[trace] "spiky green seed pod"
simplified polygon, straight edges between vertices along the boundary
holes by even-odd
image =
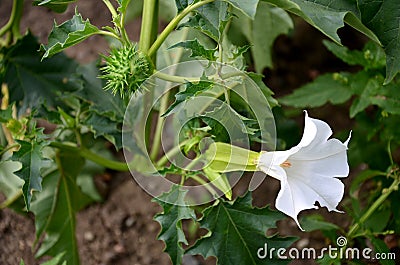
[[[137,50],[135,46],[129,45],[116,49],[112,49],[109,55],[104,57],[106,65],[100,69],[102,73],[101,77],[107,81],[106,85],[103,89],[107,90],[111,90],[114,95],[118,93],[120,94],[122,98],[127,96],[129,97],[140,88],[141,85],[153,72],[154,67],[150,59],[144,54]]]

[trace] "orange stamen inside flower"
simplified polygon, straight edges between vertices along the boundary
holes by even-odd
[[[290,162],[288,161],[283,162],[280,166],[283,167],[284,167],[288,168],[292,166]]]

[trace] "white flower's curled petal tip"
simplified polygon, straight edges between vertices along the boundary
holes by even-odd
[[[334,209],[335,210],[331,210],[338,213],[342,213],[341,214],[346,212],[340,210]]]
[[[352,132],[352,130],[351,130],[347,139],[343,144],[347,147],[348,147],[348,144],[351,138]]]

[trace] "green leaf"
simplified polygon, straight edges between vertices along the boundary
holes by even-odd
[[[253,19],[255,18],[257,7],[259,0],[225,0],[241,11],[250,18]]]
[[[398,7],[398,2],[395,0],[390,0],[386,1],[380,0],[376,1],[372,0],[359,0],[358,3],[362,21],[366,26],[374,32],[382,44],[386,54],[386,65],[387,63],[385,84],[388,84],[400,70],[400,63],[399,65],[400,57],[400,10]]]
[[[130,2],[132,1],[130,0],[117,0],[119,4],[119,5],[118,9],[119,13],[125,14]]]
[[[359,65],[364,66],[365,69],[379,69],[385,67],[385,55],[383,49],[376,44],[372,42],[368,42],[365,46],[362,51],[356,50],[351,50],[344,46],[341,46],[335,43],[323,39],[323,43],[327,48],[330,51],[337,57],[346,63],[350,65]]]
[[[274,7],[264,2],[259,2],[254,20],[252,20],[244,16],[235,16],[232,20],[229,33],[234,32],[228,35],[232,41],[242,35],[251,46],[252,58],[255,66],[256,72],[261,73],[265,67],[273,67],[272,56],[272,48],[275,40],[279,35],[288,33],[293,27],[293,22],[288,13],[280,8]]]
[[[359,97],[354,100],[353,103],[350,108],[350,116],[351,118],[355,117],[355,115],[367,108],[372,103],[371,100],[379,91],[381,87],[381,83],[375,79],[371,78],[373,79],[359,79],[359,86],[362,90]],[[363,82],[365,83],[360,83]]]
[[[180,47],[187,49],[191,51],[190,57],[198,57],[206,59],[210,61],[215,61],[216,59],[215,53],[216,49],[206,49],[202,44],[198,43],[200,42],[196,39],[192,40],[189,40],[177,43],[170,47],[169,49]]]
[[[247,74],[256,84],[259,87],[263,94],[266,98],[269,104],[270,108],[272,108],[279,105],[278,101],[273,97],[274,93],[269,87],[267,87],[263,81],[264,76],[262,75],[250,72],[247,73]]]
[[[81,14],[76,13],[71,20],[69,20],[59,25],[55,23],[53,27],[52,31],[49,36],[47,45],[41,45],[41,49],[45,51],[42,59],[53,56],[53,55],[62,51],[67,48],[85,40],[86,39],[91,36],[99,33],[99,29],[90,23],[88,19],[83,21]]]
[[[295,240],[294,238],[281,238],[277,236],[267,237],[266,233],[268,229],[276,227],[276,221],[283,219],[283,215],[268,208],[253,208],[251,194],[250,192],[243,197],[239,197],[232,203],[221,200],[215,205],[209,207],[204,210],[202,219],[200,221],[201,227],[206,229],[210,232],[197,241],[194,246],[189,249],[185,254],[199,254],[206,258],[213,256],[217,258],[217,264],[226,265],[231,265],[244,264],[248,265],[252,264],[256,265],[263,264],[286,264],[290,261],[280,259],[274,256],[272,261],[267,254],[267,259],[259,259],[257,256],[258,249],[263,248],[267,243],[268,247],[281,248],[286,248],[292,244]]]
[[[67,265],[67,263],[64,259],[63,263],[62,261],[64,257],[65,253],[61,253],[59,254],[50,260],[47,261],[41,264],[42,265]]]
[[[56,106],[64,106],[59,96],[63,93],[76,90],[82,85],[71,77],[76,71],[77,65],[74,61],[61,54],[42,62],[40,60],[40,54],[37,52],[39,45],[31,33],[28,33],[14,45],[8,48],[3,48],[0,52],[4,54],[4,65],[5,71],[4,76],[0,76],[0,83],[7,83],[10,94],[10,102],[18,102],[17,107],[20,113],[25,113],[28,109],[31,110],[39,107],[42,103],[46,103],[47,107]]]
[[[337,43],[341,43],[336,31],[343,26],[345,22],[364,34],[377,43],[382,44],[386,55],[386,75],[385,84],[388,84],[400,70],[400,66],[398,62],[400,58],[400,11],[397,7],[397,1],[388,1],[378,0],[380,1],[368,0],[353,1],[339,0],[334,1],[326,0],[309,1],[305,0],[263,0],[295,14],[301,17],[306,21],[318,29]]]
[[[322,216],[318,215],[310,215],[301,219],[300,222],[302,227],[306,232],[310,232],[318,230],[339,230],[340,228],[336,225],[332,223],[330,223],[324,220]]]
[[[383,78],[378,76],[373,76],[366,80],[361,80],[365,83],[358,83],[361,90],[360,96],[354,101],[350,109],[350,117],[353,117],[357,114],[365,109],[371,105],[376,105],[382,108],[385,112],[393,114],[400,114],[400,97],[398,94],[398,84],[394,83],[390,83],[389,85],[383,86]]]
[[[175,0],[175,4],[177,8],[178,12],[179,13],[188,6],[193,3],[197,1],[195,0]]]
[[[228,21],[231,17],[231,15],[228,11],[229,6],[226,2],[220,1],[215,1],[202,6],[197,9],[195,15],[189,18],[187,22],[181,24],[178,28],[185,27],[189,27],[197,29],[201,31],[213,39],[217,42],[221,36],[225,28]]]
[[[110,91],[106,91],[103,89],[104,85],[104,81],[97,76],[101,75],[95,63],[87,64],[87,65],[81,66],[81,65],[76,68],[76,78],[83,81],[82,88],[75,92],[74,93],[77,97],[90,104],[90,111],[96,112],[98,114],[109,118],[114,121],[123,122],[126,106],[121,97],[112,95]]]
[[[9,105],[5,110],[3,109],[0,110],[0,122],[2,123],[6,123],[13,118],[12,111],[13,113],[12,107],[13,109],[13,105]]]
[[[323,0],[310,1],[304,0],[262,0],[269,3],[270,3],[295,14],[301,17],[306,21],[336,42],[340,44],[340,39],[337,33],[338,29],[343,27],[345,21],[358,30],[365,34],[372,39],[379,42],[374,33],[361,23],[359,10],[356,1],[336,0],[337,1]]]
[[[32,3],[35,5],[40,6],[44,6],[49,8],[56,12],[61,13],[65,11],[70,3],[76,2],[76,0],[36,0]]]
[[[182,189],[175,184],[170,191],[161,195],[153,200],[162,206],[163,212],[156,215],[154,219],[161,224],[161,230],[157,239],[165,241],[165,247],[164,251],[168,253],[173,264],[182,264],[182,258],[184,251],[182,247],[182,243],[187,245],[188,243],[182,228],[182,220],[189,219],[195,220],[196,218],[195,212],[185,203],[185,198],[187,191]],[[173,205],[166,202],[175,202]]]
[[[38,241],[45,233],[45,236],[36,254],[36,257],[47,255],[54,257],[61,253],[65,252],[67,254],[61,259],[69,265],[79,265],[79,259],[78,248],[75,233],[76,222],[75,218],[76,212],[92,201],[89,197],[83,194],[76,182],[76,179],[84,164],[84,160],[76,153],[72,152],[66,153],[58,153],[56,158],[58,169],[57,171],[53,171],[44,177],[43,182],[43,191],[35,194],[35,198],[32,204],[31,209],[35,216],[36,237]]]
[[[221,106],[215,108],[211,111],[209,111],[200,116],[206,124],[212,128],[210,132],[218,138],[215,139],[222,138],[229,139],[233,141],[242,140],[246,142],[246,139],[242,138],[247,136],[253,132],[247,128],[245,122],[252,120],[243,116],[236,112],[233,108],[226,104],[222,104]],[[229,134],[226,136],[219,134],[226,132]]]
[[[318,107],[323,105],[329,102],[333,104],[340,104],[345,102],[350,99],[353,93],[348,83],[348,78],[349,74],[345,73],[335,74],[328,73],[330,74],[319,75],[312,83],[309,83],[295,90],[292,94],[283,97],[279,99],[279,103],[286,105],[296,107]]]
[[[162,116],[167,116],[175,112],[174,109],[180,104],[190,99],[203,92],[212,88],[214,84],[208,81],[201,80],[200,82],[194,83],[189,82],[185,84],[185,90],[179,92],[175,95],[175,99],[174,103],[170,105],[170,106],[167,110]]]
[[[280,8],[272,7],[265,3],[260,2],[254,21],[252,23],[252,30],[246,34],[248,41],[252,44],[251,49],[255,65],[256,72],[261,73],[265,67],[273,67],[272,58],[272,48],[275,40],[279,35],[288,33],[293,27],[293,21],[287,13]]]
[[[43,143],[39,143],[35,141],[29,142],[18,140],[17,141],[20,146],[19,150],[13,153],[12,160],[22,163],[22,168],[14,173],[23,180],[24,180],[24,184],[22,188],[23,193],[26,206],[28,211],[30,210],[30,205],[33,191],[42,191],[42,184],[41,186],[42,178],[41,169],[43,165],[44,160],[42,152],[44,145]]]
[[[120,128],[119,129],[119,124],[109,118],[105,116],[99,115],[93,111],[90,116],[84,121],[84,125],[88,126],[93,133],[95,138],[99,137],[103,137],[112,143],[115,147],[118,150],[122,148],[122,132]]]
[[[227,177],[225,174],[221,174],[216,171],[213,170],[209,167],[205,167],[207,168],[203,168],[204,173],[208,180],[225,195],[227,199],[231,200],[232,198],[232,189],[229,182]]]
[[[15,174],[15,172],[21,170],[22,166],[23,165],[19,162],[7,160],[5,161],[1,161],[0,164],[0,191],[5,195],[7,199],[11,199],[10,200],[19,194],[21,190],[24,183],[24,181]]]

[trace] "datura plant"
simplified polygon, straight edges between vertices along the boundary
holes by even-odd
[[[77,212],[93,203],[100,203],[103,199],[97,191],[93,176],[106,172],[125,171],[134,177],[131,184],[144,189],[163,210],[153,218],[160,224],[159,240],[163,241],[171,264],[183,264],[183,255],[210,257],[219,265],[255,264],[287,264],[293,259],[308,259],[304,257],[282,255],[288,247],[301,247],[293,243],[308,232],[319,230],[321,243],[331,250],[312,257],[322,264],[334,264],[371,262],[367,256],[348,257],[349,250],[370,248],[393,259],[382,260],[382,264],[395,264],[394,249],[400,245],[388,244],[387,236],[400,237],[400,222],[398,153],[400,141],[398,122],[400,113],[399,80],[397,75],[400,70],[400,11],[397,0],[372,1],[362,0],[313,1],[293,0],[141,0],[103,0],[104,8],[109,11],[110,23],[106,26],[94,25],[80,13],[80,3],[74,0],[34,0],[35,8],[46,8],[58,13],[76,9],[72,18],[60,24],[55,23],[46,43],[40,44],[31,32],[22,28],[24,0],[14,0],[8,22],[0,27],[0,81],[1,85],[0,134],[0,192],[4,195],[0,207],[30,212],[35,216],[36,239],[32,246],[39,263],[76,265],[81,263],[75,234]],[[272,67],[279,54],[273,54],[273,45],[278,36],[291,33],[297,29],[293,21],[303,20],[324,34],[326,48],[345,63],[359,66],[351,71],[320,74],[311,82],[280,98],[274,96],[275,87],[266,87],[263,71]],[[108,44],[94,63],[82,64],[64,55],[64,51],[95,35],[104,37]],[[350,49],[342,45],[338,30],[346,24],[369,39],[362,50]],[[140,37],[137,42],[130,38],[126,26],[135,15],[141,19]],[[303,135],[298,134],[295,120],[305,109],[325,121],[305,115]],[[255,194],[277,194],[276,201],[260,201]],[[322,115],[335,104],[337,115]],[[333,222],[335,213],[339,212],[341,222]],[[330,104],[320,112],[310,109]],[[324,206],[330,213],[312,210]],[[334,127],[337,139],[332,137],[330,125]],[[276,191],[273,178],[281,184]],[[348,112],[351,121],[342,116]]]

